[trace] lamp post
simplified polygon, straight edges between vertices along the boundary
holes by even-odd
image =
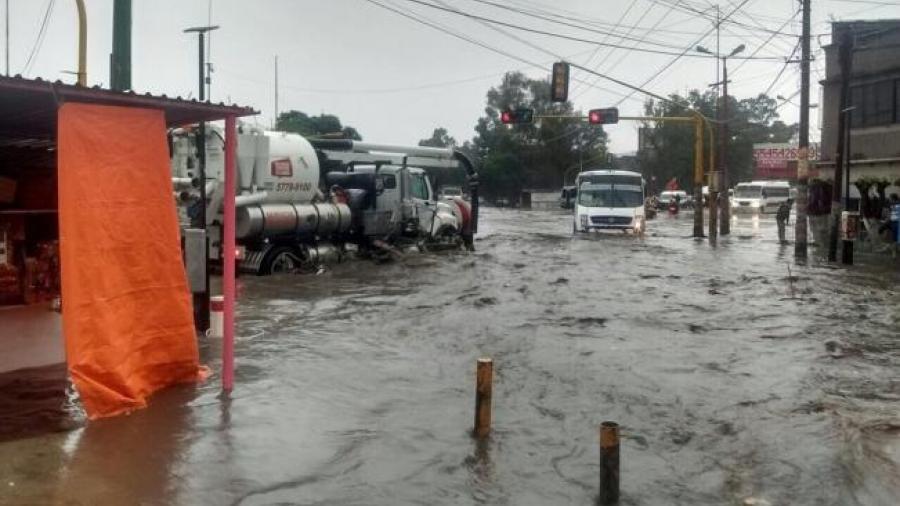
[[[723,56],[714,53],[702,46],[695,47],[698,52],[712,55],[722,62],[722,80],[714,85],[722,85],[722,93],[720,105],[717,105],[717,132],[719,136],[719,155],[717,163],[718,178],[712,178],[718,182],[716,189],[716,193],[721,189],[724,194],[724,198],[717,202],[721,213],[721,217],[719,221],[720,235],[730,235],[730,226],[731,204],[728,190],[730,186],[727,163],[727,151],[729,136],[728,97],[727,86],[728,82],[727,73],[727,59],[741,53],[745,48],[745,44],[740,44],[728,54]],[[716,201],[712,185],[710,185],[710,201]],[[710,204],[711,214],[715,204]]]
[[[201,122],[198,127],[196,146],[198,157],[198,175],[201,209],[199,215],[200,226],[204,231],[205,243],[204,252],[205,278],[204,293],[194,293],[195,322],[198,331],[204,332],[209,328],[210,310],[209,306],[210,286],[209,259],[209,241],[207,223],[207,199],[206,186],[207,182],[206,173],[206,142],[205,122]],[[209,82],[209,78],[206,72],[205,55],[205,34],[219,28],[219,26],[201,26],[185,29],[183,33],[197,33],[199,42],[198,62],[199,76],[199,101],[202,102],[206,100],[205,92],[206,86]]]

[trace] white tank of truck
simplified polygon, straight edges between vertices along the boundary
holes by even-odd
[[[263,136],[268,142],[268,157],[265,166],[255,166],[255,181],[258,191],[264,191],[268,194],[264,202],[282,203],[287,202],[296,203],[311,202],[318,193],[320,172],[318,161],[314,148],[305,138],[297,134],[278,132],[264,132]]]

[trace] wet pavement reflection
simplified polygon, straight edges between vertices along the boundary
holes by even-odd
[[[358,262],[334,266],[321,275],[241,278],[235,392],[226,400],[219,395],[217,376],[201,386],[175,388],[154,397],[149,408],[124,417],[86,424],[61,389],[61,379],[40,384],[34,371],[0,379],[0,504],[336,504],[592,504],[597,492],[598,460],[597,423],[614,419],[622,425],[622,504],[738,505],[749,498],[780,504],[895,505],[900,497],[900,361],[897,264],[861,255],[853,269],[834,268],[811,258],[807,266],[793,264],[793,247],[777,244],[774,218],[737,218],[732,236],[720,239],[715,249],[691,239],[691,215],[654,219],[643,239],[618,234],[571,236],[571,214],[488,209],[473,254],[415,255],[389,265]],[[494,358],[493,432],[482,444],[471,439],[475,359],[481,355]],[[203,349],[206,363],[217,369],[219,342],[207,342]]]

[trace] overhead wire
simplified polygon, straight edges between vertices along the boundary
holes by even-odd
[[[369,3],[373,4],[402,16],[440,31],[488,50],[533,67],[541,69],[546,69],[542,65],[474,39],[452,31],[432,21],[422,18],[418,18],[396,7],[390,7],[377,0],[363,0]],[[601,87],[595,85],[594,88],[620,96],[625,95],[615,90]],[[634,86],[612,78],[607,78],[625,87],[632,87]],[[542,51],[558,59],[566,60],[559,55],[542,49]],[[647,93],[651,93],[644,90],[638,90]],[[381,0],[385,2],[388,0]]]
[[[488,0],[469,0],[469,1],[491,6],[504,10],[548,22],[578,29],[584,31],[600,35],[604,35],[604,41],[611,37],[617,37],[628,40],[636,40],[616,31],[624,18],[637,2],[637,0],[632,0],[629,6],[611,30],[602,30],[577,23],[554,19],[550,16],[532,12],[512,6]],[[673,49],[679,47],[670,44],[654,41],[644,41],[645,43],[659,47]]]
[[[695,46],[701,42],[715,30],[716,26],[714,26],[710,29],[693,43],[686,47],[682,53],[671,60],[665,65],[659,69],[639,86],[644,87],[654,80],[690,51],[694,50]],[[734,13],[746,4],[750,0],[742,0],[742,2],[724,17],[719,20],[719,23],[730,18]],[[617,106],[622,103],[623,99],[616,103]]]
[[[680,0],[674,0],[676,7],[685,12],[702,17],[715,23],[716,19],[706,12],[696,7],[692,7]],[[778,35],[792,37],[793,34],[772,30],[766,27],[761,28],[752,26],[742,22],[734,20],[729,18],[728,20],[723,20],[720,22],[726,22],[730,25],[741,27],[745,29],[760,30]],[[672,0],[650,0],[656,2],[661,2],[671,4]]]
[[[671,102],[671,100],[656,94],[650,91],[604,74],[599,73],[591,69],[573,62],[566,62],[573,68],[598,76],[632,90],[637,91],[661,100]],[[488,21],[478,21],[488,28],[520,42],[548,55],[555,57],[561,60],[565,60],[564,57],[545,48],[537,45],[508,32],[496,26],[492,26]],[[634,93],[622,99],[630,97]],[[418,1],[416,0],[405,0],[408,1]],[[449,7],[451,11],[455,9]],[[372,0],[366,0],[371,2]],[[436,1],[441,2],[441,0]]]
[[[799,7],[786,21],[784,18],[778,18],[767,16],[773,22],[780,23],[779,27],[769,34],[769,38],[765,40],[764,45],[775,44],[781,45],[775,49],[781,54],[792,47],[787,36],[783,38],[776,38],[779,33],[790,33],[785,31],[788,25],[794,26],[792,24],[797,15],[800,11]],[[746,9],[742,9],[737,14],[747,19],[751,23],[761,30],[768,28],[765,24],[758,19],[761,15],[748,13]],[[754,29],[747,30],[750,35],[759,40],[763,40],[765,35]],[[732,0],[725,0],[728,6],[733,6]],[[708,4],[713,5],[711,0],[705,0]]]
[[[618,20],[615,27],[612,29],[615,30],[621,24],[636,4],[638,0],[631,0],[628,6]],[[583,65],[588,65],[593,60],[603,47],[604,46],[597,45],[589,57],[584,61]],[[613,49],[608,49],[604,58],[594,68],[599,69],[606,60]],[[580,82],[571,90],[571,94],[575,95],[580,86]],[[620,43],[624,41],[624,38],[618,38]],[[602,41],[608,40],[608,36]],[[631,30],[627,32],[630,34]]]
[[[800,46],[800,40],[798,40],[797,44],[788,59],[784,64],[779,72],[763,94],[768,95],[774,87],[790,64],[790,60],[796,53]]]
[[[764,41],[752,54],[753,56],[762,49],[773,40],[776,34],[770,34],[769,38]],[[801,11],[799,9],[778,29],[780,30],[784,29]],[[745,65],[748,60],[742,60],[738,65],[732,72],[736,73]]]
[[[55,4],[55,0],[48,0],[34,45],[33,45],[25,64],[21,73],[24,75],[28,75],[30,73],[42,46],[47,30],[52,12]]]
[[[645,35],[650,33],[655,30],[658,25],[662,23],[672,11],[675,7],[670,6],[668,11],[666,11],[663,15],[659,17],[654,25],[645,31]],[[608,73],[615,69],[631,52],[631,50],[627,50],[620,56],[618,60],[604,71]],[[650,9],[646,9],[641,17],[638,21],[639,24],[653,8],[651,7]],[[589,91],[589,88],[585,88],[578,94],[574,98],[578,98],[588,91]],[[600,66],[604,62],[601,62],[595,69],[599,70]],[[594,78],[595,83],[598,78]],[[611,50],[608,55],[612,53]]]
[[[404,0],[404,1],[417,4],[434,9],[452,13],[472,19],[517,30],[561,39],[622,49],[629,49],[630,47],[617,44],[606,43],[596,40],[579,37],[521,26],[503,21],[474,14],[454,8],[434,4],[421,0]],[[658,50],[647,48],[630,48],[635,51],[665,55],[675,55],[684,56],[684,54],[671,51]],[[714,55],[696,54],[691,54],[690,57],[707,59],[716,57]],[[775,60],[780,61],[780,58],[768,57],[755,57],[752,59],[763,60]],[[742,59],[747,57],[739,57]]]

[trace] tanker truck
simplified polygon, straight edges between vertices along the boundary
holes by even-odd
[[[300,270],[339,260],[353,253],[363,256],[384,256],[413,246],[421,249],[472,248],[478,220],[477,193],[477,174],[471,161],[461,152],[450,149],[382,145],[341,139],[309,140],[298,134],[270,131],[241,125],[237,134],[236,239],[241,251],[240,271],[259,275]],[[203,228],[203,202],[200,195],[198,129],[177,129],[170,132],[173,180],[183,228]],[[205,217],[210,261],[220,259],[224,190],[224,140],[221,128],[207,125],[204,143],[206,156]],[[470,189],[471,203],[460,198],[449,200],[438,199],[425,170],[432,167],[465,169]]]

